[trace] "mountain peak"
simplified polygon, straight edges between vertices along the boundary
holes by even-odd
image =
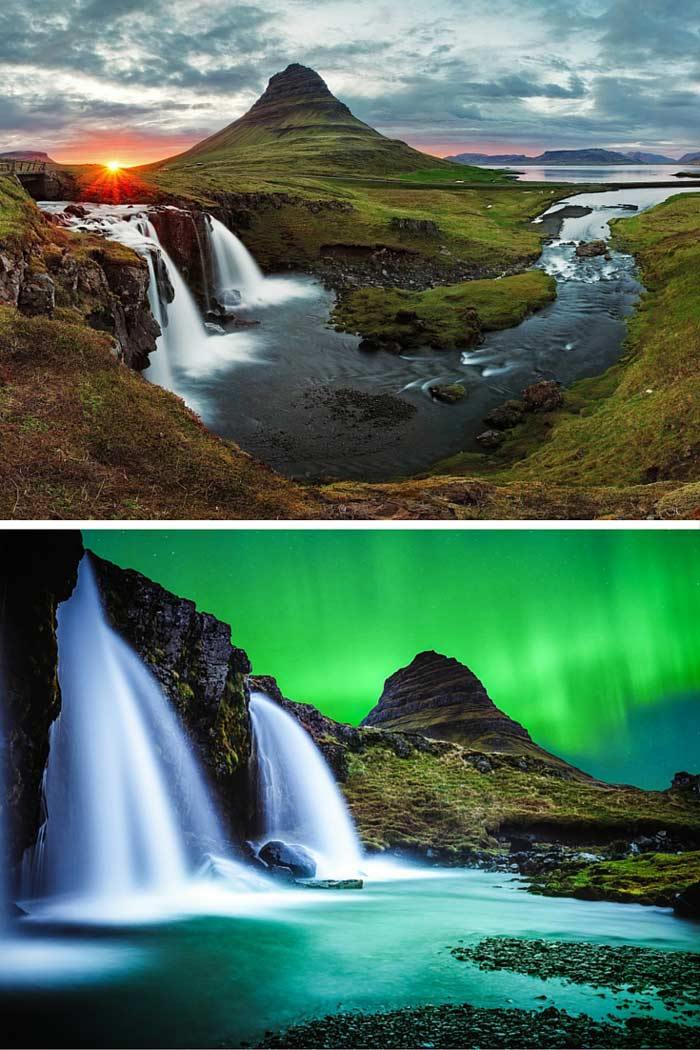
[[[482,751],[529,756],[559,766],[568,765],[535,744],[526,729],[498,708],[477,676],[465,665],[456,659],[428,649],[418,653],[410,663],[387,678],[380,700],[360,724],[402,732],[418,733],[424,736],[447,740]]]
[[[334,96],[321,76],[313,69],[298,63],[293,63],[271,77],[265,90],[249,110],[230,124],[182,154],[165,162],[170,166],[189,163],[195,158],[200,166],[212,159],[219,165],[225,163],[240,170],[297,171],[304,174],[335,173],[346,171],[381,174],[453,166],[440,159],[421,154],[404,143],[389,139],[354,116],[348,107]]]
[[[270,78],[266,89],[244,116],[243,120],[273,124],[286,121],[291,111],[305,124],[308,117],[303,113],[312,114],[314,120],[354,120],[350,110],[332,94],[322,77],[313,69],[298,63],[293,63]]]
[[[296,101],[312,98],[332,99],[337,102],[322,77],[313,69],[298,63],[292,63],[282,71],[275,74],[269,79],[266,90],[254,104],[252,110],[270,103],[278,102],[283,99],[292,99]]]

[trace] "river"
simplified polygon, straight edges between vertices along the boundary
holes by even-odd
[[[24,938],[4,945],[0,958],[0,1006],[4,1020],[3,1038],[11,1045],[69,1047],[183,1047],[238,1046],[259,1040],[266,1031],[343,1009],[383,1010],[408,1005],[467,1001],[478,1006],[538,1009],[553,1005],[599,1018],[629,1016],[635,1008],[614,1009],[623,999],[652,1006],[645,1016],[671,1017],[655,996],[608,992],[600,998],[590,988],[501,971],[485,973],[452,957],[448,948],[468,944],[492,933],[693,951],[697,946],[695,924],[677,918],[667,909],[538,897],[523,893],[521,881],[507,874],[428,869],[375,875],[360,892],[290,890],[274,893],[232,893],[204,884],[162,914],[140,922],[85,925],[27,923]]]
[[[575,255],[575,242],[609,238],[609,221],[650,207],[678,193],[682,188],[647,187],[574,194],[552,206],[553,214],[569,205],[589,209],[584,216],[564,218],[557,236],[547,242],[536,265],[556,278],[557,300],[515,327],[487,334],[483,344],[468,352],[422,349],[399,355],[359,352],[357,337],[333,330],[328,322],[335,295],[313,278],[301,274],[269,279],[272,292],[267,302],[255,302],[236,311],[258,325],[204,338],[191,348],[186,368],[173,363],[163,384],[182,396],[212,430],[289,476],[301,479],[355,479],[377,481],[419,473],[462,451],[481,451],[476,438],[485,429],[484,416],[491,409],[540,379],[554,379],[566,387],[580,379],[600,374],[620,357],[626,332],[625,319],[634,310],[641,291],[633,257],[610,250],[608,257],[580,259]],[[465,399],[451,406],[435,401],[427,390],[430,384],[459,382],[467,389]],[[158,375],[159,351],[154,353],[152,373]]]
[[[570,183],[617,183],[670,182],[677,181],[681,188],[684,180],[675,178],[678,172],[692,172],[695,179],[700,180],[700,165],[676,163],[669,165],[626,165],[596,166],[574,165],[524,166],[513,165],[504,169],[510,171],[517,171],[519,181]],[[497,169],[502,166],[488,166]]]

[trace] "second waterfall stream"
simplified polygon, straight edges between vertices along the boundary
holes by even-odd
[[[261,842],[276,840],[302,844],[314,853],[318,866],[318,877],[336,879],[357,876],[362,866],[362,850],[350,813],[328,765],[310,736],[294,717],[261,692],[251,694],[250,711],[253,733],[254,778],[261,821]]]

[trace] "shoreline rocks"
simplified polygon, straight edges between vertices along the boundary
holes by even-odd
[[[626,1048],[663,1047],[667,1049],[696,1050],[700,1045],[700,1028],[643,1016],[600,1022],[584,1014],[574,1015],[550,1005],[544,1009],[484,1008],[465,1003],[450,1003],[441,1005],[431,1004],[373,1013],[348,1012],[329,1015],[290,1027],[286,1031],[269,1033],[257,1044],[259,1048],[290,1048],[328,1047],[340,1050],[413,1050],[417,1048],[451,1050],[506,1050],[516,1047],[526,1050],[539,1050],[543,1047],[572,1048],[607,1048],[614,1050]]]

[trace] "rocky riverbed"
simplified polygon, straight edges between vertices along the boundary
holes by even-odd
[[[510,1047],[533,1048],[549,1047],[566,1048],[634,1048],[657,1047],[692,1049],[700,1046],[700,1028],[647,1018],[634,1017],[620,1023],[595,1021],[584,1015],[575,1016],[551,1006],[541,1011],[476,1008],[468,1004],[450,1004],[369,1014],[338,1014],[292,1027],[281,1033],[271,1033],[258,1045],[262,1047],[309,1048],[427,1048],[506,1048]]]
[[[485,971],[504,970],[531,975],[544,979],[559,978],[574,984],[584,984],[615,993],[626,991],[631,995],[646,995],[653,993],[668,1008],[679,1014],[698,1017],[700,1002],[700,954],[691,952],[661,951],[645,947],[574,942],[496,936],[483,939],[475,946],[457,946],[451,950],[455,959],[473,964]],[[651,1008],[648,1003],[643,1003],[641,1009]]]

